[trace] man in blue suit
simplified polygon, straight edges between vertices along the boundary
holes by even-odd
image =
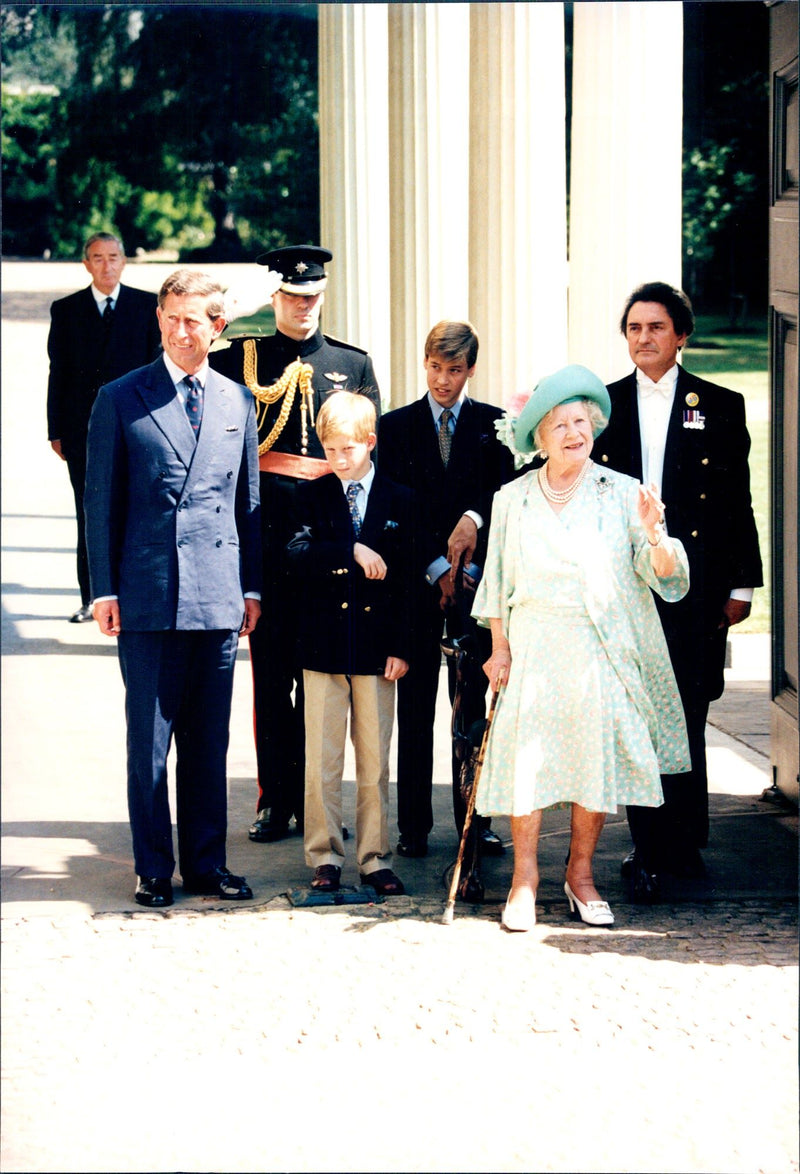
[[[77,523],[77,574],[82,604],[70,618],[73,623],[91,622],[90,583],[84,524],[84,491],[86,472],[86,449],[89,418],[99,387],[156,358],[161,347],[156,312],[156,295],[120,283],[126,261],[123,243],[111,233],[101,232],[91,235],[85,244],[83,264],[93,279],[91,285],[52,303],[48,348],[50,363],[47,404],[48,439],[55,453],[66,462],[74,494]]]
[[[161,286],[157,311],[164,355],[101,388],[90,419],[85,504],[94,617],[105,635],[116,636],[126,695],[129,807],[137,881],[135,901],[149,908],[165,907],[173,901],[171,878],[175,866],[167,785],[167,754],[174,733],[177,753],[176,776],[179,865],[184,891],[238,900],[253,897],[244,877],[233,876],[224,865],[227,818],[226,760],[234,665],[239,637],[251,634],[260,614],[261,567],[257,435],[253,398],[247,389],[208,368],[208,349],[225,327],[221,287],[206,274],[179,269]]]

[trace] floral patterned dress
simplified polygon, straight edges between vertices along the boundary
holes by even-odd
[[[669,602],[683,598],[689,587],[688,563],[683,545],[673,538],[677,559],[673,576],[659,580],[652,569],[648,542],[637,511],[638,481],[592,464],[574,498],[556,515],[542,493],[535,470],[503,487],[495,496],[484,574],[472,613],[486,627],[492,617],[502,619],[513,657],[509,681],[500,693],[479,783],[476,810],[485,814],[522,814],[573,801],[594,812],[615,812],[618,805],[659,806],[663,801],[660,773],[684,773],[691,768],[683,711],[651,588]]]

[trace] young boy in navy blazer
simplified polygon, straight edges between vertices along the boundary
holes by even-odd
[[[316,430],[332,472],[298,487],[295,534],[286,548],[301,597],[300,655],[305,693],[306,760],[304,842],[306,862],[314,869],[312,889],[338,890],[344,858],[342,826],[342,776],[348,714],[356,762],[356,858],[361,880],[387,897],[404,893],[404,886],[392,870],[388,828],[389,756],[395,701],[395,682],[408,672],[410,569],[412,517],[410,492],[377,473],[370,457],[376,443],[376,412],[368,397],[342,391],[328,398],[317,415]]]

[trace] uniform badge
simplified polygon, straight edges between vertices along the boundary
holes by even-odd
[[[304,262],[300,261],[295,265],[295,271],[300,274],[304,273],[308,267]]]
[[[699,396],[695,392],[691,392],[686,395],[685,400],[686,403],[689,408],[696,408],[699,403]]]
[[[699,411],[691,409],[683,412],[683,429],[703,430],[705,426],[705,417]]]
[[[324,373],[324,377],[336,385],[334,390],[343,390],[347,379],[347,375],[342,373],[332,372]]]

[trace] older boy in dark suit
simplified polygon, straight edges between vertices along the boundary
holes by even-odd
[[[367,397],[343,391],[328,398],[317,417],[317,433],[333,473],[299,486],[297,498],[297,532],[288,546],[288,555],[302,593],[299,655],[305,690],[306,765],[304,839],[306,862],[314,868],[313,889],[337,890],[344,859],[341,786],[348,713],[357,762],[356,854],[360,878],[383,895],[400,895],[405,889],[391,869],[388,824],[389,753],[394,711],[395,682],[408,671],[411,494],[376,471],[369,457],[376,444],[375,409]]]
[[[623,862],[623,874],[630,876],[635,901],[658,900],[660,872],[686,876],[701,876],[705,869],[700,852],[708,840],[708,793],[704,731],[710,702],[722,695],[727,629],[749,615],[753,590],[763,583],[758,537],[751,503],[748,458],[750,440],[746,425],[744,399],[740,394],[694,376],[677,363],[678,354],[694,330],[694,314],[686,294],[660,281],[639,286],[628,298],[620,323],[636,370],[608,387],[612,405],[611,422],[595,443],[594,460],[655,485],[665,505],[665,523],[670,534],[682,541],[690,562],[690,590],[678,604],[664,605],[656,598],[686,716],[692,762],[692,773],[662,777],[665,804],[658,808],[627,808],[635,851]]]
[[[490,655],[485,632],[469,618],[470,604],[459,605],[460,594],[471,589],[469,577],[462,574],[476,562],[479,567],[485,550],[494,492],[513,476],[513,458],[496,434],[494,423],[503,415],[501,408],[469,399],[465,388],[475,369],[479,342],[474,328],[468,322],[442,321],[432,328],[426,341],[424,362],[429,392],[419,400],[381,416],[377,459],[382,473],[413,490],[418,512],[415,561],[427,569],[418,576],[413,596],[413,643],[410,673],[398,685],[398,790],[399,854],[408,857],[426,856],[428,835],[433,825],[432,798],[433,732],[441,656],[440,644],[446,621],[450,637],[470,633],[479,647],[479,663]],[[502,854],[503,846],[486,819],[478,821],[479,844],[485,853]],[[453,760],[454,813],[459,830],[465,813],[459,786],[459,764]],[[486,678],[469,695],[479,702],[480,710],[465,716],[466,727],[483,717]],[[450,661],[450,690],[453,697],[454,664]]]

